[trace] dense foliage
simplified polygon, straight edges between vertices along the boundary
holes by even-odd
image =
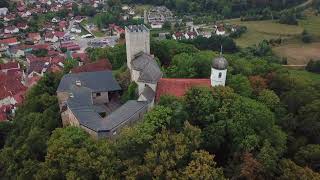
[[[243,0],[239,1],[229,0],[122,0],[121,2],[129,4],[141,4],[164,5],[171,9],[175,10],[179,13],[191,13],[196,14],[195,13],[199,14],[208,13],[221,14],[226,17],[238,17],[242,14],[245,14],[248,10],[255,9],[263,8],[268,6],[274,9],[281,9],[286,8],[299,3],[303,1],[299,0],[287,0],[283,1],[275,0],[262,1],[260,0]]]

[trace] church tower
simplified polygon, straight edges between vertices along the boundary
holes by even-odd
[[[222,56],[222,52],[220,55],[220,56],[214,59],[213,58],[211,69],[211,78],[210,76],[211,82],[211,86],[215,87],[216,86],[225,86],[227,71],[228,63],[226,59]]]
[[[150,32],[148,28],[144,25],[131,25],[126,27],[125,28],[126,47],[127,57],[127,67],[131,70],[132,70],[131,65],[131,61],[136,58],[134,57],[141,52],[143,52],[147,54],[150,54]]]

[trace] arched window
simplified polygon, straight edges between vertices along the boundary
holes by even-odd
[[[222,76],[222,73],[220,71],[218,77],[219,78],[223,77]]]

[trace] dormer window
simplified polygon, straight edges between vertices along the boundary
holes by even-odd
[[[80,80],[76,80],[76,84],[77,86],[81,86],[81,81]]]

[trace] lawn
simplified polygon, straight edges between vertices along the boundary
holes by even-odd
[[[152,6],[151,5],[137,4],[139,5],[135,5],[135,10],[136,14],[144,15],[144,10],[145,10],[149,11],[147,10],[151,9]]]
[[[314,84],[319,84],[320,82],[320,74],[313,73],[303,70],[289,70],[289,72],[292,77],[296,77],[307,83]]]
[[[292,41],[287,44],[273,48],[274,53],[278,56],[281,57],[286,57],[289,65],[303,65],[307,64],[310,59],[314,59],[319,60],[320,58],[320,42],[318,42],[307,44],[303,43],[299,41]]]
[[[313,35],[318,36],[316,37],[320,37],[320,16],[308,16],[307,18],[300,21],[299,22],[299,26],[300,26],[306,30]]]
[[[303,32],[303,28],[299,26],[289,25],[280,24],[275,21],[267,20],[269,21],[240,21],[240,19],[232,19],[234,20],[225,21],[228,23],[242,25],[247,27],[248,31],[239,38],[235,40],[240,47],[245,47],[256,44],[260,42],[265,39],[267,40],[281,37],[282,38],[288,38],[293,37],[302,33]]]

